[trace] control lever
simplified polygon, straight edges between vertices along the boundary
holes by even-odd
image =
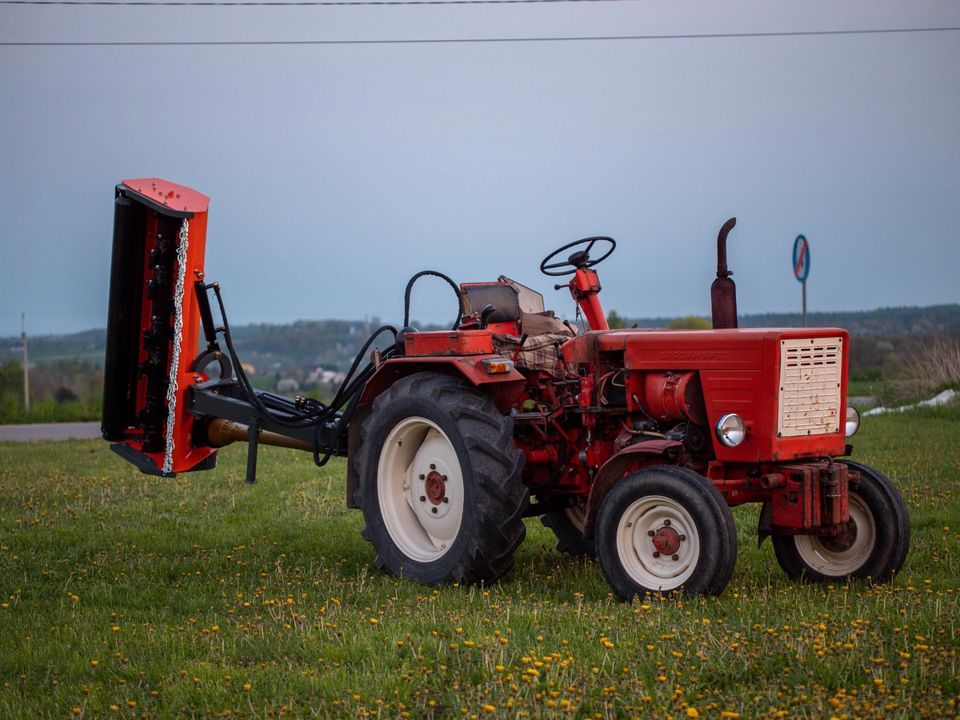
[[[515,363],[521,351],[524,344],[528,337],[528,333],[524,332],[520,337],[518,345],[512,356],[511,360]]]
[[[488,323],[488,319],[496,310],[495,306],[491,304],[487,304],[481,309],[479,316],[479,329],[486,329]]]

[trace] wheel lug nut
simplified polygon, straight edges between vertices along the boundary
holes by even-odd
[[[436,469],[436,465],[434,464],[430,464],[430,466],[429,466],[431,470],[435,470]]]
[[[672,560],[675,561],[679,560],[679,556],[678,554],[674,554],[672,557]]]
[[[443,499],[443,503],[449,503],[449,499],[448,497],[444,497]]]
[[[665,519],[664,522],[664,526],[670,526],[671,524],[671,523],[670,519]]]
[[[649,530],[647,534],[648,534],[649,537],[653,537],[655,536],[655,532],[653,530]]]
[[[679,540],[682,542],[686,540],[686,536],[682,534],[679,536]]]
[[[653,558],[655,558],[655,559],[660,557],[660,553],[658,551],[654,551],[656,552],[653,552]]]
[[[433,507],[432,506],[431,511],[435,515],[438,511],[437,507]]]
[[[442,475],[444,476],[441,476],[441,480],[444,482],[448,481],[447,480],[447,476],[446,475]]]
[[[419,501],[421,502],[425,502],[426,501],[426,497],[422,495],[419,497]]]
[[[425,480],[425,476],[424,474],[420,474],[419,477],[420,480]]]

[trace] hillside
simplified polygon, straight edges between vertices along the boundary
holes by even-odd
[[[287,324],[256,324],[233,327],[233,333],[237,352],[243,360],[255,366],[260,374],[319,367],[335,370],[345,370],[369,334],[380,322],[377,317],[368,322],[343,320],[305,320]],[[882,338],[896,343],[894,339],[937,334],[960,334],[960,304],[922,307],[883,308],[869,311],[809,313],[809,326],[837,326],[847,328],[854,337]],[[106,335],[104,328],[70,334],[39,336],[30,339],[30,362],[48,364],[61,360],[85,360],[102,364]],[[741,327],[800,326],[800,314],[756,314],[740,316]],[[20,337],[0,338],[0,363],[21,360]],[[642,327],[663,327],[674,318],[627,319],[626,324]]]
[[[847,329],[853,336],[868,337],[895,337],[912,335],[951,334],[960,333],[960,304],[920,307],[896,307],[862,311],[808,312],[808,325],[812,327],[841,327]],[[801,313],[768,313],[762,314],[740,315],[739,320],[740,327],[801,327]],[[628,320],[628,325],[636,324],[640,327],[663,327],[674,318]]]

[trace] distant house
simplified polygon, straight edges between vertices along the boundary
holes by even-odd
[[[334,384],[341,384],[346,378],[345,373],[340,371],[328,370],[321,367],[317,367],[310,372],[306,379],[307,385]]]
[[[300,389],[300,385],[294,378],[282,378],[277,383],[276,388],[277,392],[287,394],[298,392]]]

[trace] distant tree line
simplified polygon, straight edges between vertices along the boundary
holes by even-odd
[[[37,422],[88,419],[98,419],[103,387],[102,367],[86,360],[57,360],[50,363],[31,364],[29,381],[31,408],[29,415],[25,412],[23,392],[23,368],[20,362],[10,360],[0,365],[0,422]]]
[[[850,378],[893,402],[902,396],[960,382],[960,370],[953,371],[951,348],[960,343],[960,304],[918,308],[885,308],[868,312],[810,313],[807,325],[843,327],[851,331]],[[23,416],[21,352],[19,338],[0,338],[0,423],[25,420],[96,418],[99,414],[106,332],[101,329],[66,335],[30,338],[32,408],[30,417]],[[233,332],[236,349],[258,388],[274,390],[280,382],[300,388],[303,393],[325,398],[336,390],[330,377],[346,370],[371,332],[382,323],[379,317],[363,321],[321,320],[278,325],[260,324],[235,327]],[[679,318],[633,319],[613,311],[607,315],[610,328],[653,327],[704,329],[711,327],[709,318],[695,315]],[[741,315],[740,327],[799,327],[799,314]],[[917,381],[917,374],[927,376],[926,387]],[[328,378],[322,382],[314,382],[317,377]],[[937,359],[930,359],[938,347]]]

